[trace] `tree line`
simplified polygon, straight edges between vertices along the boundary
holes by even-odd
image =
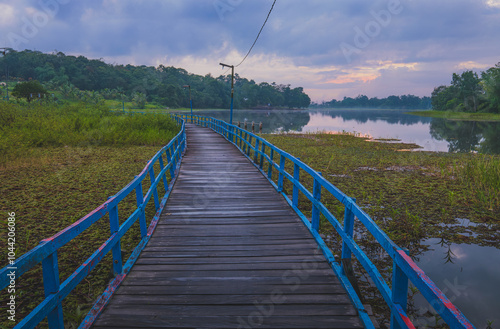
[[[500,113],[500,62],[493,67],[485,71],[481,72],[481,78],[477,73],[470,70],[465,71],[461,74],[453,73],[452,78],[451,85],[442,85],[434,89],[431,99],[433,109],[439,111],[476,112],[483,112]]]
[[[322,104],[314,103],[310,106],[313,108],[367,108],[390,109],[428,109],[431,105],[431,101],[430,97],[420,97],[412,95],[408,95],[396,96],[392,95],[386,98],[370,98],[365,95],[359,95],[355,98],[349,97],[345,97],[341,100],[332,99],[331,101],[320,103]]]
[[[0,70],[3,82],[7,79],[7,71],[10,76],[10,81],[23,81],[36,80],[42,83],[45,88],[52,90],[68,90],[75,89],[85,92],[97,92],[105,99],[123,99],[127,100],[140,99],[163,106],[175,108],[182,107],[189,107],[189,92],[183,85],[190,85],[194,108],[225,108],[230,106],[230,91],[231,79],[230,75],[214,77],[209,74],[204,76],[188,73],[185,69],[160,65],[156,67],[149,66],[119,65],[105,63],[102,59],[89,59],[83,56],[72,56],[59,52],[48,54],[33,50],[16,51],[12,49],[8,49],[5,56],[0,57]],[[310,98],[301,87],[292,88],[288,85],[264,82],[258,83],[235,74],[235,85],[234,104],[235,108],[275,107],[298,108],[307,108],[310,104]]]

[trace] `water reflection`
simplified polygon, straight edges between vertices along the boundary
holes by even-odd
[[[234,112],[233,122],[263,122],[263,133],[271,133],[280,131],[289,132],[343,131],[357,133],[375,138],[399,139],[403,142],[416,144],[426,151],[457,152],[469,152],[474,151],[491,154],[500,154],[500,122],[492,122],[455,121],[443,119],[428,118],[405,114],[405,110],[350,109],[331,109],[329,110],[279,111],[275,110],[238,110]],[[196,112],[199,114],[211,116],[228,121],[229,117],[228,111],[213,110]]]
[[[486,328],[487,320],[494,321],[494,326],[500,322],[500,297],[500,287],[498,283],[498,276],[500,272],[500,252],[497,248],[465,244],[445,243],[440,239],[434,238],[426,240],[422,244],[430,245],[430,250],[419,256],[418,266],[431,277],[434,282],[445,294],[464,314],[477,328]],[[416,306],[420,313],[424,313],[429,307],[419,296],[416,300]]]
[[[432,137],[437,140],[446,140],[449,144],[449,152],[467,152],[476,151],[487,154],[500,154],[500,124],[493,122],[459,121],[455,121],[443,119],[433,119],[430,126],[430,132]]]

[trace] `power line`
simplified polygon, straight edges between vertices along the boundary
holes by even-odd
[[[235,68],[239,66],[244,62],[251,52],[256,43],[260,36],[269,18],[277,0],[274,0],[274,1],[268,14],[257,36],[255,40],[249,50],[245,56],[239,64],[235,65]],[[226,75],[226,74],[229,70],[228,68],[228,70],[222,75]]]
[[[274,0],[274,1],[268,14],[255,40],[248,52],[240,63],[235,66],[236,67],[240,66],[246,59],[252,50],[256,43],[268,20],[277,0]]]

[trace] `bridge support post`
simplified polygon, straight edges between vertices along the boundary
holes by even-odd
[[[273,165],[274,152],[273,148],[271,148],[270,153],[270,159],[268,169],[268,177],[270,180],[272,179]]]
[[[396,258],[393,262],[392,292],[392,302],[401,306],[402,310],[406,313],[407,309],[408,282],[408,278],[397,263]],[[391,311],[391,321],[390,328],[393,329],[402,329],[395,316]],[[409,250],[405,249],[405,253],[409,256]]]
[[[166,177],[166,172],[164,175],[163,173],[162,179],[164,186],[165,192],[169,191],[168,190],[168,181]],[[163,159],[163,155],[161,154],[159,158],[160,170],[161,172],[165,168]],[[182,141],[181,144],[182,146]],[[182,147],[181,150],[182,152]]]
[[[317,232],[319,231],[320,221],[320,210],[317,206],[313,204],[312,213],[311,225],[313,230]],[[313,191],[313,198],[319,202],[321,201],[321,185],[317,179],[314,180]],[[318,172],[319,176],[320,175],[322,174]]]
[[[168,164],[171,164],[170,169],[171,180],[173,180],[175,177],[175,162],[172,162],[172,159],[170,149],[166,149],[166,153]]]
[[[44,292],[46,298],[53,294],[58,293],[60,286],[57,251],[56,251],[50,255],[42,261],[43,276]],[[62,306],[60,301],[57,306],[49,313],[47,317],[49,326],[50,329],[64,329],[64,324]]]
[[[118,241],[112,248],[113,264],[114,274],[116,275],[121,274],[123,270],[122,266],[121,243],[119,239]],[[120,226],[119,223],[118,208],[119,207],[115,206],[109,210],[110,230],[110,234],[112,235],[118,232]]]
[[[298,207],[298,203],[299,191],[298,185],[300,181],[300,168],[298,164],[296,163],[294,163],[294,172],[293,177],[295,181],[293,185],[292,203],[294,207]],[[300,158],[296,158],[299,160],[300,160]]]
[[[259,139],[256,139],[255,147],[254,152],[253,162],[256,164],[258,164],[258,160],[259,146],[259,141],[260,143]]]
[[[246,152],[247,156],[250,156],[250,152],[252,143],[252,137],[250,134],[248,140],[247,148]]]
[[[356,203],[356,199],[351,197],[351,202],[345,206],[344,217],[344,221],[343,230],[349,237],[353,237],[354,223],[354,214],[352,211],[352,205]],[[350,262],[352,255],[351,251],[346,242],[344,241],[342,244],[342,251],[341,258],[342,262]],[[343,265],[340,272],[344,275],[346,275],[345,269]]]
[[[142,183],[140,182],[135,189],[136,195],[136,203],[137,207],[141,209],[141,212],[139,216],[139,222],[141,234],[141,238],[145,238],[143,237],[146,236],[147,232],[147,226],[145,214],[145,210],[143,207],[144,198],[143,196]]]
[[[157,187],[153,189],[153,195],[155,207],[156,211],[157,209],[157,212],[160,206],[158,194]],[[149,168],[149,173],[151,184],[152,186],[155,182],[155,180],[156,180],[153,166],[151,166],[150,170]]]
[[[261,147],[261,151],[259,167],[262,171],[263,168],[263,164],[265,151],[265,143],[262,143]]]
[[[278,192],[282,193],[283,189],[284,178],[285,164],[286,157],[282,154],[280,154],[280,165],[278,183]]]

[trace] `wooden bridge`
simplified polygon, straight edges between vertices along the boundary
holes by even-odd
[[[206,128],[187,125],[187,147],[178,178],[154,234],[129,274],[118,289],[110,303],[96,321],[94,328],[122,327],[151,328],[157,327],[218,328],[354,328],[363,328],[347,294],[332,271],[311,235],[296,214],[254,166],[232,145],[226,142],[223,137]]]
[[[98,208],[69,227],[50,238],[0,271],[0,290],[41,261],[43,268],[45,300],[14,328],[33,328],[46,317],[50,328],[65,328],[61,302],[107,253],[112,251],[115,277],[78,328],[371,328],[375,327],[343,269],[319,235],[320,214],[326,218],[343,239],[341,262],[348,262],[353,254],[365,268],[391,310],[391,328],[414,328],[406,313],[408,282],[412,282],[452,328],[474,328],[463,315],[416,265],[405,252],[391,241],[355,203],[311,168],[258,136],[219,120],[200,117],[175,117],[182,128],[180,133],[150,161],[144,170],[128,185]],[[108,213],[112,236],[63,283],[59,282],[57,251]],[[391,288],[352,238],[355,217],[361,222],[394,260]],[[120,239],[137,220],[140,224],[142,240],[124,265],[121,258]],[[332,195],[345,205],[344,224],[340,223],[321,202],[322,190]],[[118,219],[118,204],[135,189],[138,208],[120,225]],[[312,202],[312,218],[305,217],[298,208],[299,192]],[[144,208],[153,199],[157,214],[147,229]],[[301,184],[301,171],[314,179],[314,186],[311,192]],[[285,178],[293,184],[292,196],[282,192]],[[142,183],[148,176],[151,180],[151,186],[143,196]],[[166,192],[164,198],[159,198],[157,186],[163,182]],[[286,161],[293,163],[293,175],[285,170]],[[153,163],[158,163],[161,171],[155,176]]]

